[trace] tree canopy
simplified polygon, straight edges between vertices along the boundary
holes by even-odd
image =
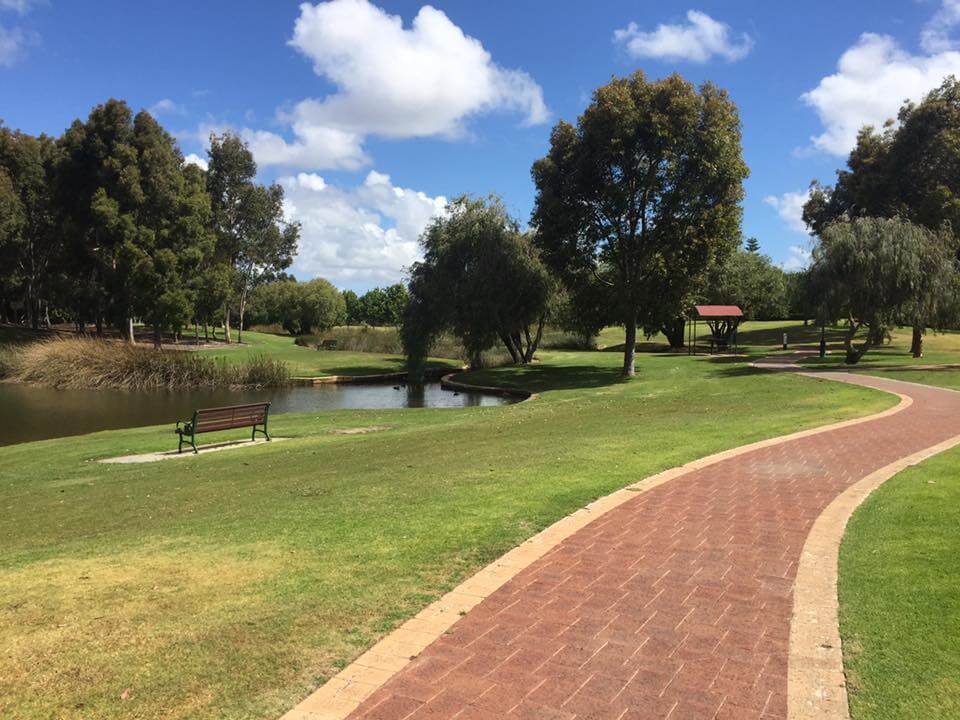
[[[923,227],[898,218],[856,218],[848,222],[835,222],[826,227],[814,252],[812,271],[816,284],[821,290],[824,309],[831,317],[847,317],[849,324],[846,340],[847,362],[854,364],[876,343],[879,332],[904,322],[910,322],[922,309],[932,287],[938,287],[956,275],[956,258],[952,252],[948,232],[935,233]],[[861,328],[866,330],[866,337],[858,344],[854,341]]]
[[[561,120],[552,130],[550,152],[531,169],[538,192],[532,220],[544,259],[569,286],[572,277],[582,286],[585,276],[604,287],[609,316],[626,327],[623,375],[633,375],[637,325],[660,326],[683,314],[711,264],[731,252],[740,242],[742,183],[749,173],[742,158],[740,124],[737,108],[724,91],[707,82],[698,89],[676,74],[653,82],[638,72],[600,87],[575,126]]]
[[[410,297],[403,320],[402,335],[412,371],[420,370],[433,339],[441,332],[450,331],[461,340],[472,366],[481,366],[481,353],[498,342],[502,343],[516,363],[530,363],[541,339],[552,288],[552,280],[529,237],[520,232],[516,221],[510,218],[500,198],[474,199],[463,195],[451,202],[446,216],[435,219],[420,238],[425,260],[411,267],[409,289]]]

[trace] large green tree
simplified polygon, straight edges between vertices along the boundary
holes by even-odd
[[[0,259],[7,270],[2,281],[8,292],[14,291],[21,295],[26,320],[35,330],[39,325],[44,301],[50,302],[53,290],[52,275],[54,264],[59,252],[55,221],[55,209],[50,197],[50,178],[56,159],[56,148],[53,139],[43,135],[36,137],[0,127]]]
[[[646,326],[661,325],[682,315],[693,291],[702,284],[704,273],[716,259],[726,255],[740,243],[742,185],[749,172],[742,158],[740,124],[737,108],[724,91],[707,82],[698,89],[676,74],[653,82],[639,71],[625,78],[616,78],[594,92],[592,101],[574,126],[562,121],[553,128],[549,154],[534,164],[532,172],[538,193],[532,219],[545,259],[565,280],[587,271],[610,290],[610,315],[626,327],[623,375],[633,376],[638,323]]]
[[[185,165],[173,137],[145,110],[134,116],[124,101],[112,100],[93,109],[86,122],[75,121],[60,141],[61,156],[56,173],[56,192],[61,211],[61,228],[67,244],[66,261],[72,265],[66,274],[72,281],[67,293],[75,299],[80,320],[92,314],[100,332],[105,319],[124,329],[129,340],[133,342],[133,318],[140,317],[153,327],[155,344],[159,346],[163,330],[180,331],[194,315],[196,273],[213,250],[213,236],[210,230],[210,204],[200,172]]]
[[[849,325],[846,340],[846,361],[854,365],[876,342],[881,331],[911,319],[920,312],[933,287],[944,287],[956,273],[956,257],[951,247],[950,234],[945,232],[935,233],[921,226],[899,218],[856,218],[848,222],[834,222],[824,229],[819,243],[814,249],[811,273],[821,292],[824,317],[847,317]],[[867,332],[859,344],[855,341],[861,329]]]
[[[939,237],[940,228],[948,227],[952,230],[954,250],[960,253],[960,82],[952,75],[917,104],[909,102],[903,105],[895,122],[892,118],[879,130],[869,126],[862,129],[848,159],[847,168],[839,171],[834,186],[813,183],[810,198],[804,207],[804,220],[817,235],[822,235],[832,223],[863,217],[901,217],[937,232],[929,237]],[[918,304],[914,318],[912,353],[921,356],[923,334],[928,327],[940,327],[957,319],[958,307],[946,301],[954,297],[936,283],[926,283],[931,295]]]
[[[755,320],[782,319],[788,317],[789,311],[785,273],[766,256],[750,250],[737,250],[712,268],[709,273],[707,287],[702,299],[709,304],[736,305],[743,310],[745,319]]]
[[[240,317],[240,333],[249,293],[258,285],[271,279],[290,266],[296,251],[300,233],[300,224],[285,222],[283,210],[283,188],[279,185],[262,186],[254,183],[257,167],[251,152],[244,141],[236,135],[228,133],[220,136],[212,135],[210,141],[207,189],[211,197],[214,229],[217,235],[217,257],[233,271],[235,297]],[[228,303],[225,313],[226,340],[230,342],[231,308]]]
[[[425,260],[412,266],[410,273],[409,298],[402,327],[402,334],[413,377],[419,377],[432,340],[442,331],[451,331],[461,340],[471,365],[477,368],[481,363],[481,353],[501,341],[515,363],[531,363],[541,338],[554,282],[529,237],[519,231],[518,223],[510,217],[499,198],[476,199],[464,196],[452,200],[446,216],[435,219],[420,238]]]

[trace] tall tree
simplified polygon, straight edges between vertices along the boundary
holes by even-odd
[[[666,315],[681,316],[683,307],[665,308],[668,303],[680,303],[702,280],[703,274],[715,259],[728,253],[740,243],[742,184],[749,172],[742,158],[738,110],[725,92],[708,82],[698,89],[677,75],[650,82],[640,71],[626,78],[617,78],[594,92],[593,100],[574,126],[562,121],[553,129],[549,154],[534,164],[532,172],[538,193],[532,219],[545,260],[565,278],[587,270],[611,290],[610,314],[625,326],[624,376],[633,376],[638,323],[659,324]]]
[[[760,248],[759,242],[756,237],[749,237],[745,242],[745,248],[747,252],[754,253],[758,253]]]
[[[425,260],[411,267],[409,297],[403,321],[402,334],[413,377],[419,377],[432,340],[447,329],[460,338],[472,367],[480,367],[481,353],[501,341],[515,363],[531,363],[541,338],[554,284],[530,239],[519,231],[517,222],[510,218],[500,198],[475,199],[464,196],[452,200],[447,216],[435,219],[420,238]]]
[[[61,231],[66,247],[61,259],[65,266],[66,294],[71,300],[73,314],[81,331],[86,320],[94,319],[98,334],[102,334],[104,322],[112,317],[119,327],[132,327],[134,284],[130,269],[135,253],[127,252],[136,245],[136,224],[132,216],[133,209],[143,201],[137,150],[134,144],[132,112],[125,102],[112,99],[93,109],[85,122],[76,120],[58,141],[61,157],[55,177],[55,198],[60,209]]]
[[[832,223],[864,217],[904,218],[934,231],[930,238],[940,238],[940,229],[948,225],[952,230],[954,251],[960,253],[960,81],[951,75],[918,104],[909,102],[903,105],[895,122],[891,119],[879,131],[869,126],[862,129],[848,159],[847,168],[838,171],[835,186],[812,185],[810,198],[804,208],[804,219],[812,230],[820,236]],[[936,283],[927,283],[933,295],[917,305],[917,313],[914,317],[912,353],[918,357],[922,354],[922,337],[927,327],[939,327],[955,315],[958,308],[947,306],[947,299],[954,296],[937,289]]]
[[[247,300],[252,289],[289,266],[296,251],[300,228],[297,223],[285,223],[283,215],[283,188],[276,184],[266,187],[254,183],[257,167],[249,148],[238,136],[228,133],[220,136],[212,135],[210,141],[207,188],[211,198],[213,223],[217,236],[217,257],[234,271],[234,288],[239,311],[241,332]],[[225,338],[230,342],[231,310],[229,302],[225,310]]]
[[[52,265],[58,253],[54,206],[51,199],[50,182],[56,156],[56,149],[53,140],[46,136],[34,137],[0,127],[0,195],[0,226],[7,225],[6,233],[0,227],[0,245],[3,245],[2,235],[6,234],[7,241],[4,265],[11,269],[11,279],[19,285],[27,321],[35,330],[39,325],[42,312],[41,302],[50,300]],[[8,192],[7,221],[3,221],[2,196]]]

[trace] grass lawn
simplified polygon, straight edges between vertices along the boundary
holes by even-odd
[[[287,362],[293,377],[314,377],[328,375],[363,375],[405,371],[405,359],[399,355],[337,351],[321,351],[296,345],[293,337],[245,330],[242,335],[244,344],[201,350],[200,353],[209,357],[223,358],[230,362],[239,362],[249,357],[262,354]],[[461,363],[454,360],[430,359],[428,367],[459,367]]]
[[[960,449],[951,450],[902,472],[877,489],[851,519],[841,548],[839,584],[841,630],[853,720],[893,720],[903,718],[960,718],[960,562]]]
[[[752,369],[737,360],[658,353],[638,356],[638,377],[620,382],[617,352],[542,352],[542,362],[524,369],[500,368],[473,375],[478,382],[520,386],[543,393],[539,400],[505,407],[438,410],[350,411],[276,416],[270,430],[291,440],[244,450],[147,465],[101,465],[96,458],[168,448],[169,428],[140,428],[0,448],[0,708],[0,718],[270,718],[288,708],[398,623],[472,572],[539,530],[599,496],[655,472],[725,448],[890,407],[896,398],[867,389]],[[386,430],[363,435],[334,435],[334,428],[388,426]],[[302,350],[313,358],[339,355]]]
[[[924,338],[924,357],[917,359],[910,355],[911,333],[910,328],[898,328],[892,335],[891,343],[870,350],[856,366],[844,365],[842,344],[839,340],[830,344],[831,354],[823,359],[817,357],[807,359],[802,363],[819,367],[838,367],[869,375],[938,386],[960,390],[960,367],[939,367],[919,368],[915,366],[960,365],[960,331],[949,331],[935,334],[931,332]]]

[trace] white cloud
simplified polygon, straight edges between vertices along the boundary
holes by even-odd
[[[950,38],[950,33],[960,22],[960,0],[943,0],[941,8],[924,27],[921,33],[921,46],[927,53],[934,54],[950,50],[955,48],[955,42]]]
[[[811,259],[811,251],[799,245],[791,245],[789,248],[789,255],[787,259],[781,263],[781,268],[786,271],[794,271],[802,269],[808,266]]]
[[[521,113],[525,124],[543,123],[550,117],[540,87],[526,72],[500,67],[478,40],[467,35],[440,10],[424,5],[407,28],[399,16],[389,14],[366,0],[332,0],[314,5],[303,3],[289,44],[312,61],[314,71],[337,87],[335,92],[325,97],[304,99],[278,117],[290,130],[291,138],[272,131],[245,129],[242,134],[249,140],[260,164],[352,170],[371,162],[362,147],[366,137],[403,138],[440,136],[451,138],[464,136],[469,118],[496,110]]]
[[[895,119],[904,100],[918,101],[931,90],[940,85],[945,77],[952,74],[960,76],[960,52],[953,49],[955,44],[949,37],[950,30],[960,23],[960,0],[944,0],[942,7],[925,27],[921,36],[921,44],[926,54],[913,54],[903,49],[894,37],[865,32],[854,45],[843,53],[838,63],[837,72],[821,80],[817,87],[802,95],[801,99],[816,111],[825,131],[811,139],[816,149],[836,155],[844,156],[854,147],[858,131],[867,124],[879,128],[889,119]]]
[[[22,15],[27,13],[34,5],[40,4],[40,0],[0,0],[0,10],[13,11]]]
[[[176,114],[181,115],[186,113],[185,108],[167,97],[154,103],[147,109],[150,114],[154,116],[158,116],[164,114]]]
[[[802,218],[803,207],[809,198],[810,190],[799,192],[787,192],[780,196],[771,195],[764,198],[764,202],[775,209],[787,228],[792,231],[808,235],[809,231]]]
[[[22,57],[27,41],[26,35],[17,27],[7,28],[0,25],[0,67],[11,67]]]
[[[201,157],[194,153],[190,153],[184,157],[184,164],[192,164],[197,166],[206,172],[208,169],[208,159]]]
[[[746,33],[735,34],[728,24],[715,20],[705,13],[690,9],[686,14],[687,24],[661,24],[653,31],[642,31],[636,23],[632,22],[625,28],[614,31],[614,42],[623,46],[631,56],[655,58],[665,60],[685,60],[702,63],[718,56],[732,62],[744,58],[754,45],[752,38]]]
[[[445,197],[431,197],[421,192],[395,186],[387,175],[371,170],[361,186],[346,189],[331,185],[316,173],[303,173],[279,179],[285,190],[285,212],[288,220],[301,222],[302,228],[300,246],[293,270],[302,276],[323,276],[335,282],[382,284],[400,281],[404,269],[420,258],[419,236],[431,220],[445,211]]]

